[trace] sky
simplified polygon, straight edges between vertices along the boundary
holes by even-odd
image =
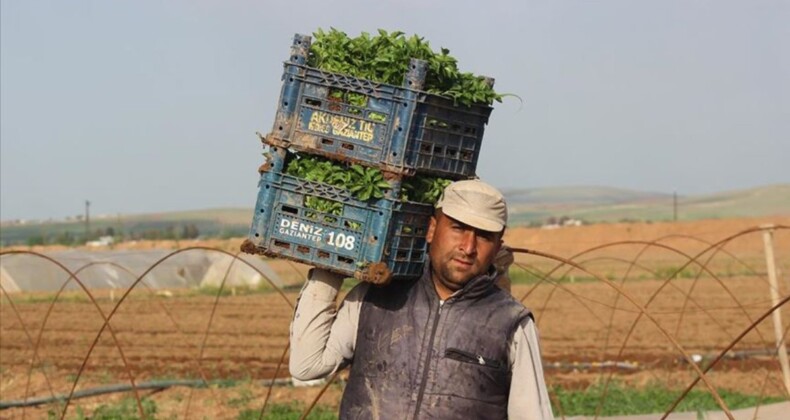
[[[504,190],[564,186],[602,186],[686,195],[713,193],[790,181],[790,1],[728,1],[724,0],[586,1],[345,0],[333,1],[82,1],[0,0],[0,220],[61,218],[83,213],[85,200],[91,200],[91,214],[128,214],[226,207],[254,207],[262,148],[255,132],[271,131],[281,84],[282,62],[287,59],[293,35],[333,26],[353,36],[381,28],[421,35],[436,49],[446,46],[457,59],[462,70],[495,77],[497,91],[516,95],[496,105],[485,132],[477,175]]]

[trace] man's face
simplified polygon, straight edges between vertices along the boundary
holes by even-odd
[[[426,237],[427,241],[430,245],[429,252],[433,280],[441,297],[445,298],[453,292],[460,289],[471,279],[486,272],[492,263],[501,245],[502,232],[489,232],[472,227],[445,215],[438,211],[436,216],[432,217]]]

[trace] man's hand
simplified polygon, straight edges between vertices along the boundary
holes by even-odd
[[[389,284],[392,278],[391,272],[385,263],[380,262],[378,263],[372,263],[363,269],[356,272],[354,277],[359,280],[381,286]],[[333,284],[342,284],[342,281],[350,276],[333,272],[322,268],[313,267],[308,274],[308,278],[319,280]]]
[[[382,286],[389,284],[392,278],[392,274],[390,270],[384,262],[379,262],[370,264],[362,270],[355,273],[355,277],[359,280],[371,283],[375,285]]]

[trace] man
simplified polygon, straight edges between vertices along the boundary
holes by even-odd
[[[383,288],[361,283],[351,290],[338,311],[335,301],[343,276],[313,268],[300,295],[291,329],[290,372],[296,379],[306,380],[327,376],[351,362],[352,366],[340,407],[340,418],[503,418],[536,419],[553,418],[544,382],[536,328],[531,313],[508,293],[495,285],[497,271],[493,263],[500,249],[507,218],[506,204],[501,192],[478,180],[456,182],[447,187],[437,204],[426,237],[429,244],[429,263],[421,279],[410,281],[395,281]]]

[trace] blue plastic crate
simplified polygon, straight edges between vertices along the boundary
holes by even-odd
[[[404,77],[404,85],[400,87],[322,71],[305,65],[311,37],[297,34],[294,38],[290,60],[286,62],[279,105],[272,132],[267,136],[267,143],[336,159],[349,161],[404,175],[423,173],[454,179],[471,178],[475,173],[485,127],[492,110],[488,105],[456,106],[452,100],[422,91],[426,72],[426,63],[420,60],[411,60],[410,70]]]
[[[262,169],[257,200],[249,237],[241,249],[246,252],[290,259],[376,283],[420,276],[426,257],[426,232],[433,209],[431,205],[406,202],[391,198],[397,191],[382,199],[365,202],[356,199],[346,190],[321,183],[307,181],[285,174],[285,150],[273,148],[271,159]],[[317,199],[329,200],[343,207],[339,214],[324,213],[305,206],[306,200]],[[393,185],[397,188],[397,180]]]

